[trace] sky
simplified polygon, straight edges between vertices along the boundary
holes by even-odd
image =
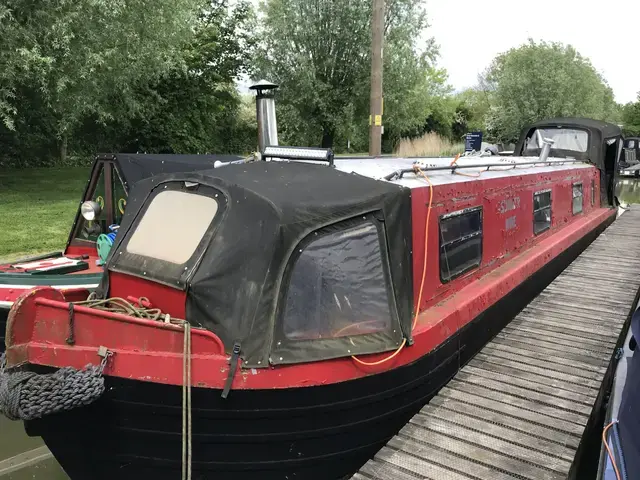
[[[640,88],[640,0],[536,0],[529,2],[518,0],[424,0],[430,25],[427,34],[434,37],[440,48],[439,66],[446,68],[449,75],[449,82],[457,91],[476,84],[478,75],[488,66],[496,55],[526,42],[529,37],[535,40],[555,41],[573,45],[584,57],[589,57],[594,67],[604,76],[614,93],[617,102],[624,103],[635,101]]]

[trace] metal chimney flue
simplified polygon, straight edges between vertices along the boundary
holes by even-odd
[[[538,144],[541,145],[541,151],[539,157],[539,162],[546,162],[549,156],[552,145],[555,143],[553,139],[550,139],[543,136],[539,129],[537,130]]]
[[[261,80],[248,88],[256,91],[256,109],[258,132],[258,145],[260,153],[263,154],[265,146],[278,146],[277,126],[275,106],[275,91],[278,87],[278,85],[265,80]]]

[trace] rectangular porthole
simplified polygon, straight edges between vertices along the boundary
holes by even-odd
[[[551,189],[534,193],[533,210],[533,226],[534,234],[537,235],[547,230],[551,227],[551,220],[552,216],[551,207]]]
[[[572,211],[574,215],[583,212],[583,192],[582,183],[577,183],[573,184],[572,191]]]
[[[440,231],[440,273],[441,281],[445,283],[480,265],[482,254],[482,207],[475,207],[444,215],[440,217],[439,225]]]

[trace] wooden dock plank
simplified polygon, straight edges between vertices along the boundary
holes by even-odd
[[[560,479],[567,478],[622,330],[640,286],[640,209],[632,209],[626,212],[585,249],[581,255],[459,371],[457,375],[371,460],[364,466],[355,480],[388,480],[441,479],[445,480]],[[628,251],[629,261],[624,263],[611,262],[611,251]]]

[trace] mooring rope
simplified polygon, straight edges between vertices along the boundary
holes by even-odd
[[[182,427],[182,480],[191,480],[192,458],[192,422],[191,415],[192,411],[191,402],[191,330],[190,325],[186,320],[183,324],[184,328],[183,367],[183,388],[182,411],[182,418],[183,422]]]
[[[6,371],[6,361],[5,354],[0,355],[0,412],[12,420],[29,420],[90,404],[103,394],[105,389],[103,371],[112,352],[107,351],[100,365],[88,365],[82,370],[77,370],[71,367],[64,367],[51,374],[42,375],[27,371]],[[182,480],[192,480],[192,413],[191,390],[192,383],[191,370],[191,326],[188,321],[164,315],[160,309],[144,307],[145,303],[149,304],[147,299],[143,298],[138,299],[138,305],[119,297],[100,299],[93,293],[84,301],[74,302],[69,305],[80,305],[105,311],[133,316],[139,318],[166,322],[183,326],[184,335],[183,350],[182,440]]]

